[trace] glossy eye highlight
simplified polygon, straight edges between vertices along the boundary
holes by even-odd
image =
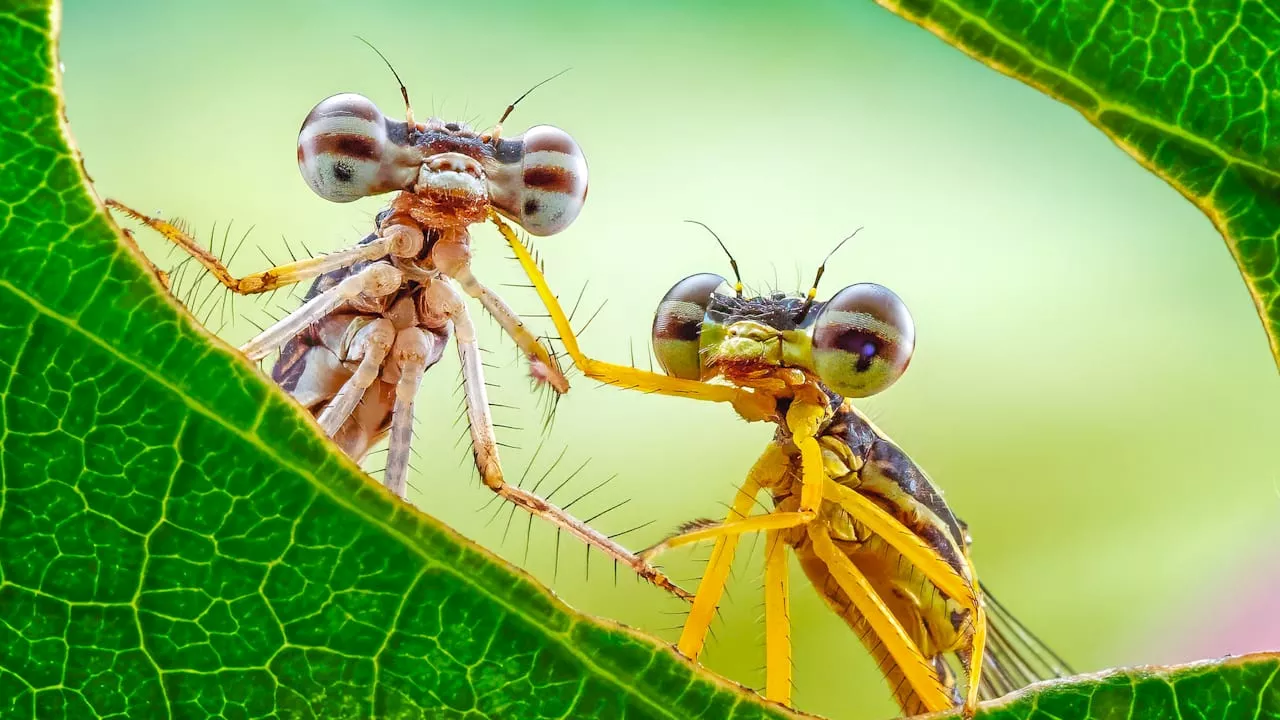
[[[357,94],[346,93],[329,97],[318,104],[305,119],[299,133],[297,155],[299,168],[306,182],[318,196],[334,202],[350,202],[360,198],[411,186],[417,175],[417,166],[412,162],[403,162],[403,153],[388,140],[388,120],[370,99]]]
[[[903,374],[909,364],[914,347],[914,324],[905,304],[895,293],[878,284],[862,283],[843,288],[826,303],[814,321],[812,349],[815,371],[826,385],[843,396],[857,398],[873,395],[889,387]]]
[[[492,174],[490,192],[494,206],[533,235],[544,236],[560,232],[574,221],[582,209],[588,191],[588,170],[584,155],[578,145],[567,132],[552,126],[535,126],[518,137],[498,141],[495,150],[496,159],[510,169]]]
[[[652,340],[655,353],[662,368],[670,376],[694,380],[701,379],[700,340],[703,320],[713,292],[726,283],[725,278],[713,273],[702,273],[690,276],[676,283],[666,294],[658,306],[652,328]]]

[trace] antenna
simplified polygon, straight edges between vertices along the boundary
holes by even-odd
[[[366,45],[376,53],[381,58],[388,68],[393,74],[399,86],[400,91],[405,104],[407,122],[411,129],[415,124],[414,117],[406,86],[392,65],[382,52],[378,50],[375,46],[363,37],[356,35],[354,37]]]
[[[831,258],[847,241],[851,239],[863,228],[861,226],[852,233],[840,241],[832,251],[830,251],[818,269],[816,275],[807,295],[804,303],[795,322],[798,324],[804,320],[812,306],[817,293],[817,287],[825,271],[825,265]]]
[[[518,104],[533,92],[533,91],[566,73],[573,68],[565,68],[565,69],[537,83],[527,90],[513,102],[509,104],[495,125],[491,133],[491,142],[496,143],[500,136],[502,123],[508,118]]]
[[[735,277],[735,290],[737,297],[741,298],[743,295],[743,284],[740,276],[738,264],[729,251],[724,243],[710,227],[699,221],[690,219],[685,222],[699,225],[708,231],[716,240],[729,259],[730,264]]]

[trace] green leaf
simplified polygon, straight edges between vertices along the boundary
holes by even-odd
[[[977,716],[983,720],[1026,720],[1035,719],[1088,720],[1143,720],[1147,718],[1237,718],[1241,720],[1269,720],[1280,716],[1280,654],[1256,654],[1226,660],[1168,667],[1145,667],[1106,672],[1038,685],[984,705]]]
[[[390,496],[326,442],[293,404],[232,350],[211,338],[165,294],[91,194],[63,130],[54,67],[56,10],[45,1],[9,2],[0,11],[0,155],[3,159],[0,229],[0,388],[0,718],[353,718],[368,717],[621,718],[757,718],[790,716],[693,667],[648,637],[575,614],[529,578]]]
[[[0,662],[0,718],[255,717],[752,718],[793,716],[687,664],[650,638],[573,613],[529,578],[388,495],[320,437],[293,404],[233,351],[206,334],[161,288],[97,203],[63,131],[54,64],[56,10],[45,1],[9,2],[0,9],[0,154],[6,161],[0,180],[0,246],[7,252],[0,266]],[[1039,709],[1054,717],[1169,715],[1275,717],[1280,711],[1276,657],[1256,656],[1217,665],[1115,673],[1042,686],[984,707],[981,716],[1024,717]]]
[[[1280,364],[1280,100],[1280,11],[1274,3],[1242,0],[1190,0],[1173,4],[1141,0],[876,0],[880,5],[919,25],[982,62],[1076,108],[1144,166],[1156,173],[1205,212],[1222,234],[1245,279],[1269,337],[1273,355]]]

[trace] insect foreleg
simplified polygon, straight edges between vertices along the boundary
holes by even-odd
[[[930,712],[942,711],[952,707],[951,695],[942,684],[930,660],[923,656],[915,643],[870,584],[866,577],[843,552],[836,548],[825,527],[815,522],[807,527],[808,536],[815,554],[827,567],[838,584],[870,626],[904,674],[910,684]]]
[[[823,496],[824,484],[827,479],[820,446],[816,439],[820,424],[828,412],[827,407],[813,403],[796,401],[792,404],[787,413],[785,420],[793,441],[801,453],[802,484],[798,514],[806,515],[811,519],[815,517]]]
[[[241,352],[252,361],[257,361],[282,345],[305,328],[318,321],[342,303],[353,299],[362,293],[374,297],[390,294],[401,286],[403,275],[400,270],[387,263],[375,263],[369,265],[308,301],[298,309],[267,329],[240,348]]]
[[[147,225],[192,256],[202,265],[223,285],[238,294],[252,294],[266,292],[288,285],[313,278],[327,272],[352,265],[358,262],[375,260],[390,255],[405,256],[416,254],[423,242],[421,231],[407,226],[391,226],[381,237],[348,249],[282,265],[240,278],[234,277],[220,260],[189,235],[170,223],[141,213],[113,200],[105,200],[107,206],[120,211]]]

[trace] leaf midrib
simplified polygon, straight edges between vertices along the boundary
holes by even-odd
[[[1046,94],[1075,108],[1093,124],[1100,127],[1100,115],[1110,112],[1148,125],[1169,135],[1177,136],[1211,152],[1229,163],[1245,167],[1280,181],[1280,171],[1230,152],[1212,140],[1143,113],[1134,106],[1105,99],[1091,86],[1070,71],[1042,60],[1030,52],[1023,44],[992,26],[983,16],[974,13],[950,0],[936,0],[937,4],[946,6],[970,22],[981,27],[1009,48],[1014,49],[1026,60],[1068,82],[1093,99],[1097,110],[1082,107],[1039,83],[1032,78],[992,59],[974,57],[982,64],[999,69],[1006,74],[1016,77]],[[943,37],[953,37],[949,29],[924,16],[917,16],[920,24]],[[883,4],[900,5],[901,0],[876,0]],[[956,47],[972,57],[975,53],[958,43]],[[1166,178],[1185,194],[1191,195],[1171,178]],[[1090,33],[1090,39],[1096,30],[1096,26]]]
[[[255,435],[248,433],[230,423],[165,378],[121,351],[115,345],[82,327],[73,319],[59,313],[5,279],[0,279],[0,286],[21,299],[36,311],[72,330],[167,389],[191,410],[213,421],[256,448],[281,466],[295,472],[338,505],[351,511],[371,526],[392,536],[412,552],[431,565],[439,568],[488,597],[510,614],[524,619],[533,627],[538,628],[549,641],[571,640],[571,634],[557,632],[504,599],[470,577],[453,569],[449,564],[436,561],[396,528],[379,522],[364,510],[331,491],[306,468],[297,466],[285,460]],[[677,720],[681,719],[632,685],[621,681],[618,676],[595,663],[571,642],[556,642],[598,675],[607,679],[663,716]],[[347,469],[362,473],[343,455],[339,460]],[[122,258],[118,250],[112,258],[112,265]],[[569,618],[572,626],[580,623],[577,619]],[[735,698],[735,706],[741,702],[741,698]]]

